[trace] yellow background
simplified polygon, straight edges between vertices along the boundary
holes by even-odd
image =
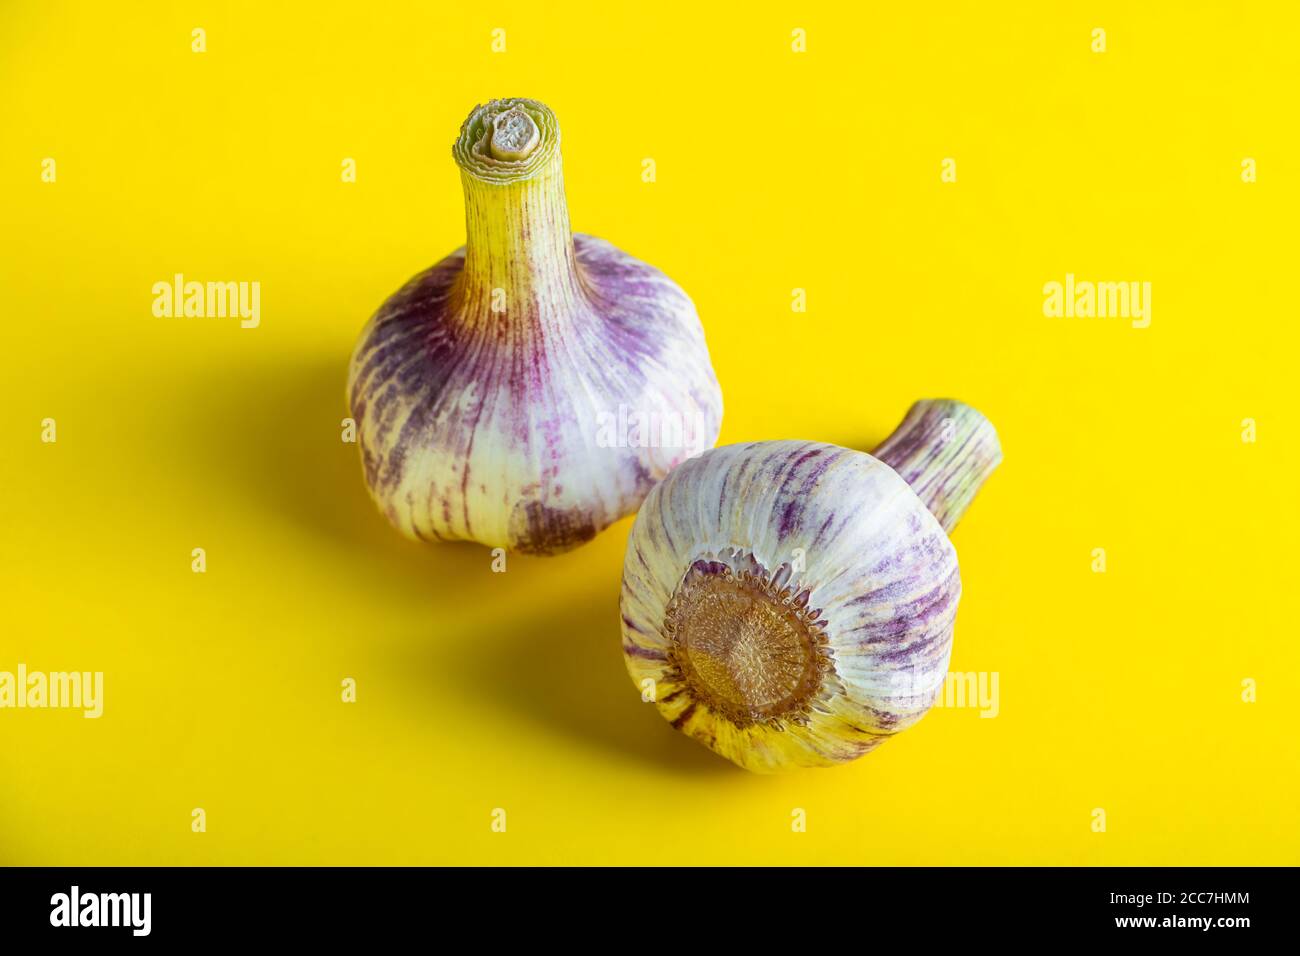
[[[1298,863],[1299,661],[1294,617],[1296,424],[1297,15],[1280,4],[1025,4],[1022,8],[754,5],[733,16],[699,3],[516,4],[18,3],[0,6],[0,293],[5,349],[0,670],[104,670],[105,713],[0,710],[0,863],[1160,863]],[[958,396],[984,410],[1000,429],[1007,459],[955,534],[965,584],[951,668],[1000,673],[1000,716],[943,709],[855,765],[770,778],[747,775],[669,728],[626,677],[619,649],[617,594],[629,519],[565,558],[513,558],[499,575],[480,546],[418,547],[389,529],[365,495],[355,447],[339,441],[346,363],[360,326],[389,292],[463,242],[461,189],[449,148],[468,109],[496,95],[541,98],[560,117],[572,223],[662,268],[695,298],[727,401],[722,441],[803,437],[871,447],[919,396]],[[151,285],[174,275],[262,283],[262,323],[153,318]],[[1044,318],[1042,285],[1065,277],[1152,282],[1153,324]],[[342,678],[358,681],[358,703],[340,703]],[[192,548],[207,549],[207,574],[191,573]],[[58,443],[40,442],[43,418],[57,419]],[[1258,160],[1258,183],[1242,183],[1242,158]],[[958,182],[940,182],[942,158],[956,159]],[[207,53],[191,53],[192,28],[207,30]],[[791,52],[792,28],[807,29],[807,53]],[[341,183],[343,158],[356,158],[358,182]],[[44,157],[57,160],[57,183],[40,182]],[[190,832],[194,807],[207,810],[207,833]],[[1107,52],[1090,51],[1092,28],[1107,30]],[[807,313],[790,310],[794,287],[807,289]],[[807,810],[808,832],[791,832],[793,808]],[[1258,420],[1258,442],[1241,441],[1245,417]],[[496,807],[507,809],[507,833],[490,832]],[[1257,680],[1258,702],[1241,701],[1243,679]],[[490,52],[495,27],[506,29],[507,52]],[[1092,832],[1092,809],[1107,811],[1107,833]],[[1090,570],[1096,547],[1107,549],[1107,573]]]

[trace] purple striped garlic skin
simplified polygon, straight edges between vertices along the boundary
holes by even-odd
[[[931,706],[946,677],[961,586],[956,553],[941,522],[891,464],[865,453],[814,441],[770,441],[719,447],[681,465],[650,493],[638,514],[626,551],[621,604],[624,658],[630,675],[643,695],[650,691],[662,716],[675,727],[746,769],[763,773],[808,766],[830,766],[855,759],[918,721]],[[972,488],[958,473],[990,473],[1001,458],[995,433],[979,413],[956,402],[921,402],[891,441],[922,466],[915,473],[927,486]],[[955,506],[942,512],[955,523],[963,508]]]
[[[549,109],[532,100],[497,100],[472,112],[453,151],[461,169],[466,203],[467,245],[411,280],[382,306],[363,331],[351,361],[348,389],[367,485],[380,510],[406,535],[423,540],[469,540],[525,553],[554,554],[576,547],[637,507],[655,483],[680,462],[715,444],[722,417],[721,395],[695,308],[687,295],[661,272],[597,238],[571,234],[564,192],[558,128]],[[660,430],[626,427],[629,419],[667,424]]]

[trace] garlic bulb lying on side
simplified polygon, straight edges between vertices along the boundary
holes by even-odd
[[[461,172],[466,211],[467,245],[413,279],[385,302],[363,331],[351,361],[348,389],[368,490],[390,521],[406,535],[423,540],[466,539],[528,553],[555,554],[582,544],[617,519],[635,510],[653,485],[681,461],[715,444],[721,423],[721,395],[693,303],[668,277],[601,240],[570,232],[562,175],[559,129],[552,111],[537,101],[507,98],[473,109],[452,151]]]
[[[720,447],[681,465],[651,492],[640,510],[628,543],[622,590],[623,649],[629,673],[644,695],[650,690],[660,712],[673,726],[748,770],[768,772],[803,766],[827,766],[855,759],[920,719],[939,693],[947,672],[960,585],[956,555],[947,535],[1002,457],[997,434],[983,415],[959,402],[918,401],[894,434],[871,455],[816,441],[769,441]]]

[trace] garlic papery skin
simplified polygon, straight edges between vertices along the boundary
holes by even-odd
[[[983,416],[968,406],[946,401],[918,402],[880,451],[907,468],[908,481],[887,462],[867,453],[811,441],[772,441],[723,446],[682,464],[652,491],[641,507],[627,545],[621,602],[624,661],[637,688],[673,726],[748,770],[762,772],[838,764],[857,758],[918,721],[933,703],[946,677],[961,586],[957,558],[943,522],[956,523],[979,485],[1002,460],[996,434]]]
[[[466,245],[413,279],[385,302],[364,329],[352,357],[347,388],[367,485],[380,510],[407,536],[422,540],[469,540],[524,553],[555,554],[576,547],[637,507],[654,484],[678,464],[716,443],[723,403],[694,304],[678,286],[657,270],[595,237],[571,234],[565,197],[558,125],[551,110],[534,100],[508,98],[474,108],[452,150],[461,172],[466,214]]]

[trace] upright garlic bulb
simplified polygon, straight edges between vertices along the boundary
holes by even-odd
[[[552,111],[532,99],[505,99],[474,108],[452,150],[461,173],[466,211],[467,245],[411,280],[383,304],[362,333],[351,361],[348,389],[367,485],[380,509],[401,532],[421,540],[466,539],[523,552],[551,555],[575,547],[638,506],[652,486],[682,460],[715,444],[721,422],[721,397],[693,302],[665,275],[597,238],[571,234],[563,184],[559,129]]]
[[[808,441],[770,441],[719,447],[681,465],[649,494],[638,515],[626,551],[621,602],[625,663],[639,689],[652,692],[659,711],[673,726],[750,771],[768,772],[803,766],[826,766],[852,760],[921,719],[946,678],[960,585],[956,555],[947,535],[1002,457],[995,430],[979,412],[954,401],[917,402],[893,435],[872,454]]]

